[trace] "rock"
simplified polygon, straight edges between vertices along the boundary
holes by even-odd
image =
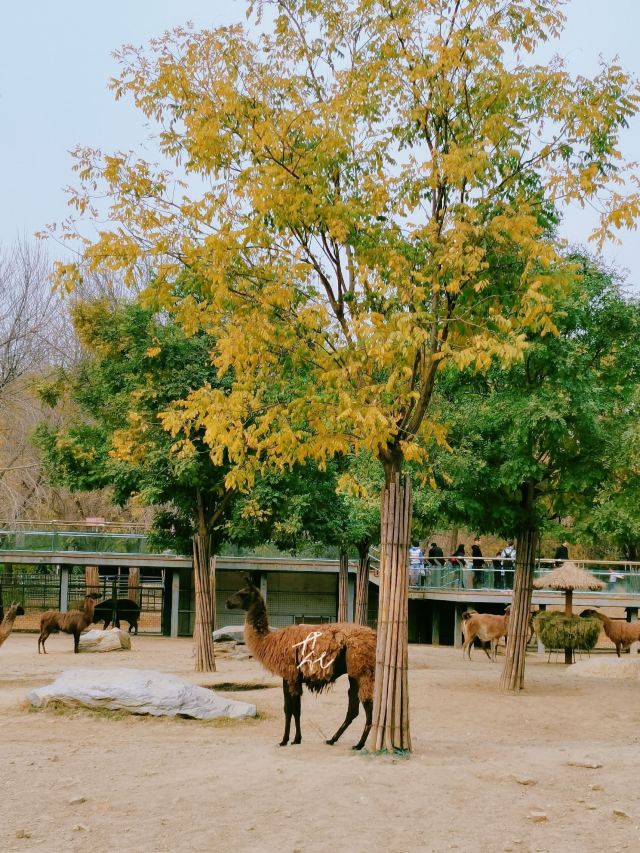
[[[81,824],[77,824],[73,826],[73,831],[87,831],[90,829],[85,825]]]
[[[27,839],[31,838],[31,832],[27,830],[23,829],[21,829],[16,831],[16,838],[21,839]]]
[[[579,767],[589,769],[598,769],[604,766],[600,763],[596,762],[582,761],[567,761],[567,766]]]
[[[526,777],[512,776],[513,780],[517,783],[524,786],[532,786],[537,784],[538,780],[530,777]]]
[[[86,798],[82,796],[77,796],[68,800],[68,804],[71,805],[78,805],[86,802]]]
[[[629,818],[631,817],[626,811],[618,807],[614,807],[613,810],[613,814],[618,817]]]
[[[113,628],[109,630],[104,630],[94,629],[81,634],[79,642],[79,652],[104,652],[120,650],[131,650],[131,640],[129,634],[117,628]]]
[[[214,641],[229,640],[234,640],[238,642],[244,643],[244,625],[238,626],[226,626],[215,630],[212,634]]]
[[[548,817],[546,813],[540,809],[534,809],[531,809],[527,815],[527,818],[533,822],[544,822],[548,820]]]
[[[620,658],[614,655],[599,655],[586,660],[579,661],[566,669],[565,677],[597,677],[611,679],[636,680],[640,679],[640,656],[627,656]]]
[[[255,705],[223,698],[212,691],[198,686],[172,675],[155,671],[118,667],[99,671],[87,668],[80,668],[63,671],[51,685],[31,690],[28,694],[29,701],[36,707],[45,707],[50,700],[72,705],[115,710],[125,710],[134,714],[147,714],[155,716],[183,716],[201,719],[254,717],[257,712]]]

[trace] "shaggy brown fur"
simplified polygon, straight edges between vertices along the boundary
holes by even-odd
[[[485,653],[494,663],[497,658],[497,649],[500,639],[507,636],[509,620],[509,606],[504,615],[500,615],[472,612],[466,612],[462,615],[463,649],[463,659],[465,655],[470,659],[471,648],[476,637],[482,642]],[[491,655],[486,646],[487,641],[491,644]]]
[[[620,620],[612,620],[605,615],[593,609],[582,611],[581,616],[590,616],[598,618],[603,622],[603,626],[605,633],[610,640],[615,644],[617,656],[620,657],[622,648],[627,649],[633,642],[640,641],[640,622],[630,623]]]
[[[74,635],[74,652],[78,654],[80,634],[93,622],[96,601],[100,596],[94,592],[85,596],[83,610],[71,610],[65,613],[51,610],[42,614],[40,621],[40,634],[38,640],[38,653],[42,644],[42,650],[46,655],[45,642],[51,633],[63,632]]]
[[[12,631],[15,618],[20,615],[24,615],[25,612],[23,607],[15,602],[13,602],[6,613],[0,625],[0,646],[4,643]]]
[[[227,600],[227,609],[245,609],[245,641],[250,652],[267,670],[283,678],[285,726],[281,747],[289,742],[291,720],[293,716],[296,731],[292,744],[301,744],[300,718],[302,685],[315,692],[321,692],[343,674],[347,674],[349,679],[348,708],[344,722],[327,744],[334,744],[358,715],[360,701],[366,714],[366,724],[361,738],[353,748],[360,749],[364,746],[372,724],[372,716],[376,650],[376,633],[370,628],[350,623],[338,623],[319,625],[291,625],[273,632],[269,629],[266,605],[260,593],[249,578],[245,578],[246,586]]]

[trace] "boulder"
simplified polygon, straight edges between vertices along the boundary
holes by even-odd
[[[212,632],[213,640],[215,641],[232,640],[242,643],[244,642],[244,625],[238,626],[226,626],[219,628]]]
[[[108,630],[104,630],[94,629],[81,634],[79,642],[79,652],[105,652],[117,650],[131,650],[131,639],[128,633],[116,628]]]
[[[255,705],[223,698],[212,691],[198,686],[172,675],[155,671],[120,667],[99,671],[92,668],[77,668],[64,671],[51,685],[31,690],[28,694],[29,701],[36,707],[44,707],[51,701],[94,708],[104,708],[112,710],[125,710],[134,714],[147,714],[155,716],[183,716],[201,719],[254,717],[257,712]]]
[[[605,655],[597,654],[588,659],[581,660],[566,669],[566,675],[571,678],[576,677],[592,677],[612,679],[631,680],[640,679],[640,657],[629,655],[623,655],[620,659],[615,655]]]

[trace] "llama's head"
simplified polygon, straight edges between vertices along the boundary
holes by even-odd
[[[586,609],[580,613],[580,618],[601,618],[601,614],[597,611],[593,609]]]
[[[16,602],[12,602],[9,610],[17,616],[25,615],[25,611],[22,605],[20,605]]]
[[[253,583],[250,577],[245,575],[245,586],[229,598],[226,603],[226,609],[240,609],[248,611],[255,602],[260,599],[260,591]]]

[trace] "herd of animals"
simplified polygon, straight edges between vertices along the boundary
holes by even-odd
[[[344,721],[327,743],[334,744],[357,717],[361,704],[365,715],[365,726],[360,738],[353,748],[359,750],[364,746],[371,729],[376,661],[376,632],[369,627],[346,622],[319,625],[297,624],[274,630],[270,629],[265,601],[250,577],[245,577],[245,586],[227,600],[227,608],[245,610],[245,642],[253,657],[272,673],[283,679],[285,727],[280,745],[285,747],[290,741],[292,721],[296,729],[291,744],[301,744],[301,697],[303,685],[312,692],[320,693],[346,673],[349,682],[347,711]],[[38,649],[46,654],[45,642],[51,633],[64,632],[74,636],[74,652],[78,653],[80,634],[95,622],[104,621],[104,629],[110,624],[113,610],[113,599],[97,604],[98,594],[92,593],[85,596],[83,608],[66,612],[50,610],[41,615]],[[509,633],[509,605],[503,616],[472,611],[463,614],[463,657],[470,657],[471,647],[478,638],[490,660],[496,661],[498,642]],[[640,624],[613,620],[594,609],[582,613],[601,619],[606,634],[615,645],[618,656],[634,642],[640,641]],[[129,622],[129,631],[137,632],[141,608],[131,599],[117,599],[117,618]],[[14,601],[0,622],[0,646],[11,632],[16,617],[24,614],[24,609]],[[530,622],[530,642],[533,629]]]

